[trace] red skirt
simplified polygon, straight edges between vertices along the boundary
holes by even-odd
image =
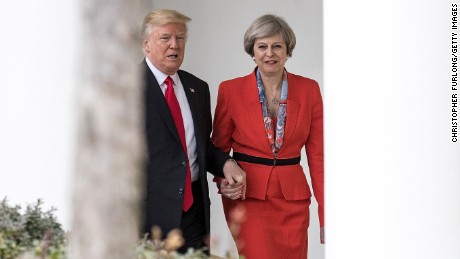
[[[299,258],[303,259],[307,258],[308,240],[309,212],[310,199],[291,201],[285,199],[282,193],[277,172],[274,169],[271,174],[267,189],[266,200],[260,200],[247,197],[245,201],[239,200],[232,200],[222,196],[222,200],[225,214],[229,228],[235,240],[240,256],[244,256],[247,259],[280,259],[284,258],[295,259]]]

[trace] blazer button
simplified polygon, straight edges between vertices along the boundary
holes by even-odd
[[[183,189],[181,187],[179,190],[179,194],[183,194]]]
[[[185,167],[186,167],[187,164],[186,161],[182,161],[181,165]]]

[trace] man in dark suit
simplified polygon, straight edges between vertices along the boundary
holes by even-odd
[[[145,126],[148,155],[146,173],[146,194],[144,208],[144,220],[143,229],[144,233],[150,233],[151,227],[155,225],[160,226],[164,234],[173,229],[181,229],[186,243],[179,251],[184,252],[189,247],[200,248],[206,245],[204,239],[210,232],[210,203],[206,171],[210,172],[216,176],[225,177],[230,184],[241,186],[240,193],[234,195],[233,199],[244,198],[246,179],[245,173],[230,156],[215,147],[210,140],[212,121],[210,106],[210,93],[207,83],[185,71],[179,70],[184,57],[185,44],[187,37],[187,23],[192,19],[174,10],[158,10],[150,13],[145,17],[142,29],[142,46],[146,59],[142,64],[145,93]]]

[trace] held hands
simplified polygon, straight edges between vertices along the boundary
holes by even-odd
[[[245,199],[246,185],[246,174],[237,164],[234,160],[228,160],[224,165],[223,171],[225,178],[221,182],[219,188],[222,195],[233,200],[241,198],[243,200]]]

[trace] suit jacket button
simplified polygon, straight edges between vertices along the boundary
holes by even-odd
[[[183,189],[181,187],[179,190],[179,194],[183,194]]]
[[[185,167],[187,165],[186,161],[184,161],[180,164],[183,164],[181,165]]]

